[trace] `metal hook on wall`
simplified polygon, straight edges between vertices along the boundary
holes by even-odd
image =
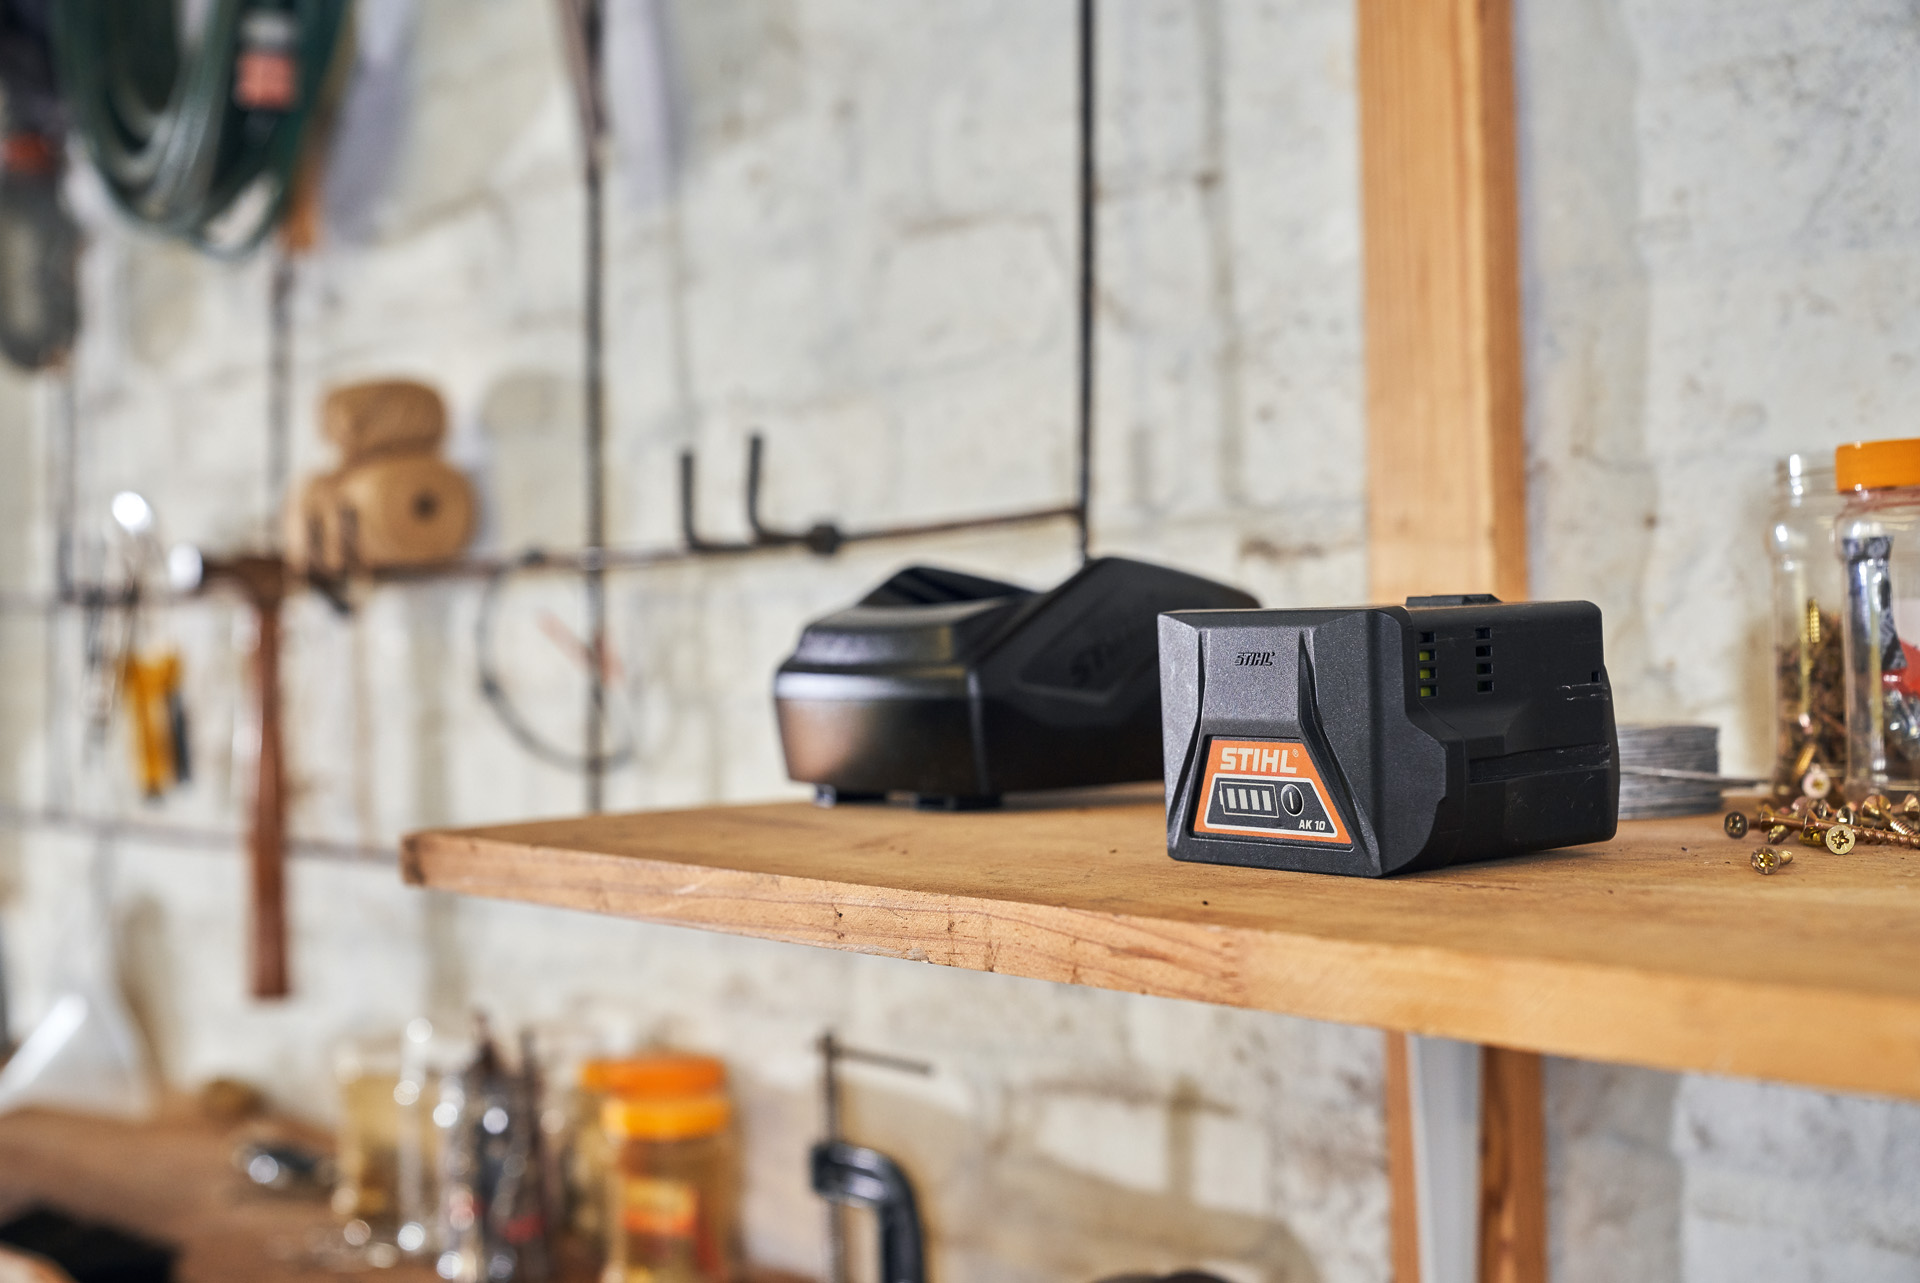
[[[684,449],[680,456],[680,511],[682,532],[687,550],[697,554],[725,554],[742,552],[757,548],[800,546],[822,556],[833,555],[848,539],[836,523],[829,521],[817,523],[804,532],[782,531],[767,526],[760,517],[760,499],[764,465],[764,436],[756,432],[749,436],[745,491],[745,511],[750,537],[747,541],[716,541],[706,539],[699,534],[695,512],[696,467],[694,451]]]

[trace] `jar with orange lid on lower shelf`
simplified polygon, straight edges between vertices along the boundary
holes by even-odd
[[[1835,452],[1835,486],[1847,499],[1835,523],[1835,547],[1845,581],[1845,629],[1847,792],[1856,802],[1868,794],[1920,790],[1920,438],[1842,445]]]
[[[601,1079],[601,1124],[610,1149],[607,1177],[606,1225],[608,1257],[603,1283],[730,1283],[739,1276],[737,1160],[723,1065],[705,1056],[661,1055],[608,1063],[611,1071]]]

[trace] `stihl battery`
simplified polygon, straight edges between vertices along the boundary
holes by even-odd
[[[1373,877],[1610,838],[1616,831],[1619,776],[1610,688],[1603,660],[1600,611],[1585,601],[1504,604],[1489,595],[1408,598],[1405,607],[1299,610],[1204,610],[1161,614],[1159,632],[1169,854],[1178,860]]]

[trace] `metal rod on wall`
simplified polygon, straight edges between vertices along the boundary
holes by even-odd
[[[277,534],[281,526],[276,517],[285,510],[291,474],[292,396],[292,343],[291,306],[295,280],[294,251],[281,245],[275,249],[270,281],[268,352],[268,377],[266,481],[270,532]]]
[[[1077,508],[1079,553],[1083,562],[1090,558],[1090,537],[1095,390],[1097,281],[1097,104],[1095,0],[1080,0],[1078,15],[1079,141],[1078,213],[1079,225],[1078,367],[1077,408],[1078,443]]]
[[[575,95],[582,144],[584,211],[583,299],[584,545],[579,563],[583,578],[589,656],[584,724],[585,804],[590,813],[603,807],[606,718],[606,593],[604,575],[606,537],[604,348],[605,344],[604,270],[605,254],[604,148],[607,129],[603,76],[604,5],[601,0],[558,0],[564,47]]]
[[[248,837],[244,832],[80,814],[60,807],[31,809],[0,802],[0,830],[63,832],[103,839],[177,848],[239,851],[245,849]],[[397,848],[352,842],[290,837],[285,844],[288,856],[351,863],[396,864]]]
[[[603,809],[604,771],[600,765],[605,735],[606,586],[600,556],[606,545],[604,454],[603,294],[601,277],[603,245],[603,192],[598,160],[590,161],[587,191],[588,216],[587,385],[586,427],[587,455],[587,553],[584,576],[589,654],[585,746],[590,765],[586,778],[586,806],[591,813]]]

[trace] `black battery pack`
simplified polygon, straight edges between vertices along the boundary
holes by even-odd
[[[1168,851],[1178,860],[1373,877],[1608,839],[1616,832],[1619,777],[1610,687],[1604,665],[1600,610],[1588,602],[1503,603],[1486,595],[1409,598],[1404,607],[1297,610],[1210,610],[1163,613],[1159,625]]]

